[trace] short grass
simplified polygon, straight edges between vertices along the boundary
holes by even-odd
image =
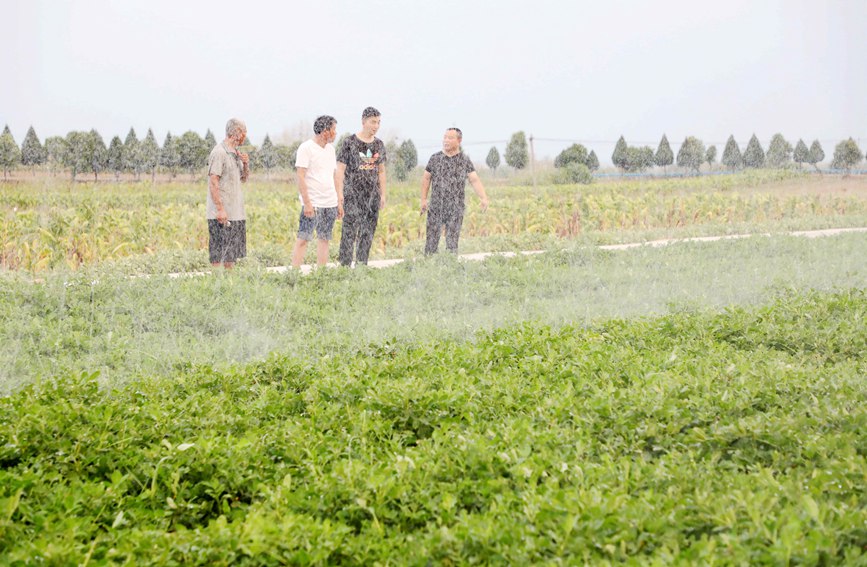
[[[478,331],[529,321],[550,325],[587,325],[596,319],[666,313],[678,309],[715,308],[765,301],[780,290],[858,288],[867,285],[866,235],[857,233],[817,239],[778,236],[612,252],[582,247],[525,258],[493,258],[482,263],[460,262],[446,255],[411,262],[387,269],[324,270],[311,276],[269,274],[253,263],[229,273],[177,279],[160,276],[131,279],[110,264],[76,272],[47,274],[42,284],[34,284],[27,274],[9,274],[0,280],[0,378],[3,392],[42,378],[67,372],[100,371],[103,384],[117,385],[135,376],[167,375],[190,365],[208,364],[219,368],[261,359],[273,352],[291,353],[300,358],[338,356],[379,343],[471,338]]]

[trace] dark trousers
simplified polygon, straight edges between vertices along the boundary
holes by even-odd
[[[359,202],[347,197],[344,204],[344,216],[342,224],[341,235],[338,258],[339,263],[344,266],[351,266],[354,257],[357,264],[367,264],[374,234],[377,226],[379,211],[377,206],[369,199]]]
[[[440,237],[445,228],[445,233],[446,247],[449,252],[456,254],[458,249],[458,243],[460,235],[464,213],[463,206],[456,206],[454,207],[443,207],[429,208],[427,215],[425,255],[430,255],[436,253],[438,249]]]

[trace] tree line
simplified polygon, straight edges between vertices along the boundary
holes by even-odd
[[[162,145],[158,144],[151,128],[140,141],[134,129],[130,129],[124,141],[117,135],[106,145],[97,130],[69,132],[65,137],[53,136],[41,143],[33,127],[29,128],[20,149],[7,125],[0,136],[0,163],[5,177],[20,165],[32,169],[45,165],[53,175],[64,169],[70,173],[74,181],[78,175],[92,174],[97,181],[101,174],[114,175],[117,180],[121,174],[132,174],[138,180],[143,175],[150,175],[153,182],[158,171],[164,171],[174,178],[181,171],[189,172],[192,179],[207,163],[208,156],[217,141],[209,129],[203,137],[191,130],[177,137],[168,132]],[[817,169],[825,154],[820,142],[815,139],[809,147],[800,138],[794,147],[780,133],[773,135],[766,153],[754,133],[742,152],[733,135],[729,137],[719,162],[732,170],[768,167],[775,168],[807,164]],[[713,167],[717,159],[717,148],[713,145],[706,147],[700,139],[687,135],[680,147],[676,157],[664,133],[655,152],[650,146],[629,146],[622,135],[617,142],[612,157],[612,163],[623,172],[643,172],[653,167],[666,168],[673,164],[697,172],[703,164]],[[596,152],[576,143],[563,150],[553,161],[563,183],[585,183],[600,166]],[[250,154],[251,169],[258,170],[293,169],[296,152],[301,140],[288,144],[273,143],[267,134],[259,148],[248,143],[240,149]],[[411,139],[399,143],[393,139],[386,145],[390,175],[403,182],[418,165],[418,153]],[[849,171],[865,158],[856,142],[851,137],[835,146],[831,168]],[[530,162],[527,138],[523,130],[513,134],[503,156],[506,164],[517,170],[524,169]],[[485,162],[494,173],[502,162],[496,146],[490,148]],[[348,135],[344,134],[337,143],[337,150]]]
[[[141,141],[131,127],[125,139],[115,135],[107,146],[97,130],[69,132],[65,137],[57,136],[49,137],[42,143],[31,125],[19,149],[7,124],[0,137],[0,165],[3,169],[5,179],[12,170],[22,166],[33,170],[38,167],[47,167],[54,176],[61,170],[69,171],[73,181],[80,175],[91,174],[98,182],[100,175],[114,175],[118,180],[121,174],[132,174],[137,181],[144,175],[150,175],[153,182],[158,171],[167,172],[173,179],[179,172],[188,172],[192,178],[207,165],[208,156],[217,143],[214,135],[209,129],[203,137],[193,131],[188,131],[177,137],[168,132],[161,146],[150,129]],[[267,134],[259,148],[247,142],[240,149],[250,155],[250,169],[270,172],[276,169],[294,169],[295,156],[301,141],[286,144],[274,143]],[[400,180],[405,180],[418,163],[417,151],[411,139],[399,144],[393,139],[387,145],[390,173]],[[344,134],[337,146],[345,139]]]
[[[742,153],[740,148],[733,135],[729,137],[721,157],[721,163],[730,169],[737,170],[748,168],[784,168],[794,163],[801,167],[805,162],[818,170],[817,164],[825,160],[825,154],[820,142],[815,139],[809,148],[801,138],[794,147],[778,132],[772,138],[766,153],[757,137],[754,133]],[[619,139],[612,155],[612,161],[615,166],[626,172],[641,172],[655,166],[666,168],[675,162],[675,157],[667,138],[664,134],[655,152],[648,146],[639,147],[629,146],[622,135]],[[717,158],[717,148],[713,145],[706,148],[701,140],[692,136],[687,136],[681,145],[676,157],[677,166],[692,170],[697,173],[705,162],[712,168]],[[841,169],[849,173],[864,157],[855,141],[850,138],[837,144],[831,164],[832,169]]]

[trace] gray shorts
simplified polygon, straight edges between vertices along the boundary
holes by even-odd
[[[299,221],[298,238],[304,240],[309,241],[313,240],[314,230],[318,239],[328,241],[332,240],[333,227],[337,218],[338,207],[324,208],[314,208],[314,216],[311,218],[305,216],[302,208]]]

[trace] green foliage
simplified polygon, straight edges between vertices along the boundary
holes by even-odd
[[[677,166],[692,169],[696,174],[699,170],[701,165],[706,159],[706,152],[705,147],[702,141],[689,135],[684,141],[679,149],[677,156]]]
[[[674,155],[666,135],[663,134],[654,157],[654,161],[655,165],[665,168],[666,167],[673,164],[674,159]]]
[[[504,157],[507,165],[519,170],[525,168],[529,163],[529,156],[527,140],[524,132],[520,131],[513,134],[506,148]]]
[[[722,160],[722,164],[731,169],[734,170],[740,169],[743,165],[743,159],[738,145],[733,136],[734,135],[730,135],[723,152]]]
[[[628,146],[623,155],[622,168],[628,172],[643,172],[653,167],[654,163],[654,153],[651,147],[647,146],[639,147]]]
[[[107,168],[108,162],[108,158],[107,149],[101,135],[94,129],[89,132],[87,140],[88,147],[87,152],[89,159],[89,169],[94,175],[94,181],[98,180],[98,175]]]
[[[810,152],[803,140],[799,139],[795,147],[793,155],[793,161],[797,163],[800,167],[804,162],[809,163],[810,159]]]
[[[262,167],[268,172],[277,167],[279,158],[277,151],[270,138],[267,133],[259,152],[259,155]]]
[[[715,163],[717,154],[717,150],[716,146],[712,145],[708,147],[705,155],[705,160],[708,164],[709,168],[712,168],[713,164]]]
[[[115,175],[116,179],[118,179],[123,170],[123,143],[119,136],[114,136],[110,142],[107,151],[107,170],[113,172]]]
[[[783,167],[791,162],[792,154],[792,146],[781,134],[777,133],[772,137],[766,157],[766,162],[769,167]]]
[[[760,168],[765,166],[765,154],[755,134],[753,134],[743,155],[743,162],[745,167],[752,168]]]
[[[180,167],[190,173],[191,178],[206,165],[210,149],[206,148],[204,141],[199,134],[193,131],[188,131],[179,137],[178,142],[178,147],[179,163]]]
[[[52,172],[56,174],[66,161],[66,154],[68,150],[66,140],[65,138],[58,136],[54,136],[46,138],[45,145],[45,149],[47,158],[47,162]]]
[[[594,179],[590,170],[584,163],[570,162],[558,169],[553,178],[555,184],[559,185],[566,184],[589,184],[593,183]]]
[[[411,139],[407,139],[400,144],[397,153],[402,161],[407,171],[413,171],[418,165],[418,154],[415,146]]]
[[[75,181],[77,174],[86,171],[90,169],[93,156],[93,148],[90,133],[84,132],[72,131],[67,134],[65,147],[64,160],[63,165],[70,170],[72,180]]]
[[[173,179],[177,173],[177,169],[181,166],[181,159],[178,139],[172,136],[168,131],[160,152],[159,161],[159,165],[168,171]]]
[[[499,152],[495,146],[492,146],[487,155],[486,160],[486,165],[495,173],[500,164],[500,156]]]
[[[809,159],[806,161],[815,167],[818,170],[817,164],[822,162],[825,158],[825,154],[819,140],[814,140],[811,145],[809,153]]]
[[[297,151],[302,141],[295,141],[288,145],[278,144],[275,146],[278,156],[278,167],[293,170],[295,169],[295,164]]]
[[[138,160],[143,171],[150,171],[152,176],[152,180],[155,178],[156,170],[160,163],[160,148],[150,127],[145,137],[139,145],[138,152],[139,150]]]
[[[586,164],[588,168],[591,172],[598,170],[600,165],[597,155],[596,156],[595,151],[591,150],[588,156]]]
[[[21,162],[21,151],[18,147],[7,124],[5,131],[0,136],[0,166],[3,170],[5,179],[9,173]]]
[[[208,154],[217,146],[217,142],[213,133],[208,129],[204,138],[204,145],[207,150]]]
[[[838,169],[844,169],[848,175],[854,166],[861,162],[863,158],[863,154],[855,141],[851,137],[848,140],[842,141],[835,147],[834,155],[831,167]]]
[[[139,142],[135,130],[131,127],[124,141],[123,152],[123,163],[124,171],[134,174],[137,180],[142,170],[140,158]]]
[[[473,340],[379,341],[346,353],[311,360],[282,355],[220,371],[210,366],[183,366],[165,378],[144,377],[118,389],[100,389],[100,376],[89,372],[56,377],[0,399],[1,553],[7,563],[168,565],[397,564],[783,564],[860,563],[864,561],[867,407],[863,383],[867,297],[862,290],[833,293],[782,293],[772,304],[717,313],[692,310],[638,320],[599,320],[588,326],[515,323],[477,334]],[[363,286],[361,275],[343,272],[319,276],[317,282],[285,281],[287,296],[330,282]],[[580,264],[597,260],[579,253],[564,253],[559,262]],[[224,277],[213,281],[224,294],[239,282]],[[514,261],[490,266],[505,272]],[[441,267],[460,273],[455,262]]]
[[[612,161],[615,166],[622,169],[626,169],[627,165],[627,156],[626,152],[628,147],[624,137],[621,135],[616,144],[612,156]]]
[[[21,153],[21,163],[26,166],[34,167],[44,164],[47,159],[47,154],[45,149],[40,142],[33,127],[30,126],[22,144]]]
[[[586,166],[588,155],[587,149],[583,145],[575,143],[562,151],[555,157],[554,164],[555,168],[562,168],[570,164],[582,164]]]

